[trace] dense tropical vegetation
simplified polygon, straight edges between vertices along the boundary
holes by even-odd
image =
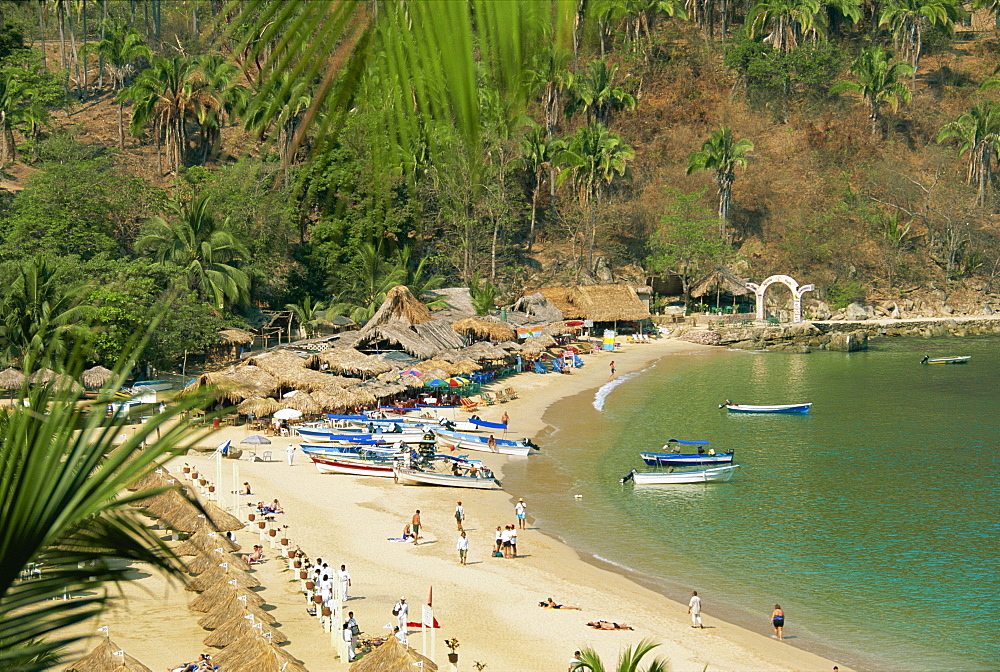
[[[763,0],[754,3],[648,0],[471,0],[451,3],[314,1],[218,0],[57,3],[0,1],[0,158],[7,181],[0,195],[0,274],[8,286],[0,346],[10,363],[38,339],[83,338],[92,361],[110,363],[166,299],[173,306],[141,357],[167,368],[184,352],[206,348],[219,328],[260,324],[262,309],[291,310],[300,334],[310,334],[334,314],[365,321],[395,283],[419,292],[448,285],[469,286],[482,313],[536,286],[612,279],[644,282],[650,273],[677,273],[685,284],[720,261],[751,278],[782,271],[808,278],[830,302],[872,291],[885,295],[931,283],[988,293],[999,269],[996,180],[1000,150],[993,4],[962,5],[953,0],[893,0],[877,6],[851,1]]]

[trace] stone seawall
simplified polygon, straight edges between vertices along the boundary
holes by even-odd
[[[739,326],[717,326],[707,332],[684,329],[674,333],[673,337],[696,342],[739,349],[800,353],[807,353],[815,349],[848,352],[866,349],[869,338],[888,337],[916,337],[929,338],[947,336],[964,337],[969,336],[1000,335],[1000,318],[982,317],[962,318],[914,318],[902,320],[832,321],[805,322],[783,325]]]

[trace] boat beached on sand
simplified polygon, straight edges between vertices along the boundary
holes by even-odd
[[[740,465],[727,465],[705,469],[690,471],[677,471],[671,470],[659,472],[638,472],[634,469],[620,481],[624,483],[630,480],[637,485],[646,484],[685,484],[716,483],[729,481],[733,476]]]
[[[510,455],[527,456],[534,445],[527,441],[510,440],[448,431],[435,428],[434,432],[437,437],[437,442],[440,447],[453,449],[457,448]]]
[[[480,489],[500,489],[503,484],[480,462],[440,455],[434,457],[452,461],[452,469],[450,473],[410,466],[396,465],[393,472],[398,483],[416,485],[428,485]]]
[[[735,451],[731,449],[723,453],[718,453],[712,449],[705,451],[704,447],[711,444],[706,441],[691,441],[671,439],[662,448],[671,452],[656,453],[652,452],[640,452],[639,454],[646,464],[652,466],[693,466],[711,464],[728,464],[732,463]],[[693,453],[680,453],[681,446],[697,446],[697,451]]]

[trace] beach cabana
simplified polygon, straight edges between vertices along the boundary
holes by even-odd
[[[197,575],[208,571],[222,563],[227,563],[232,567],[248,571],[249,567],[243,560],[232,553],[219,553],[215,550],[198,554],[194,560],[186,563],[186,567],[188,574]]]
[[[26,377],[22,372],[12,367],[9,367],[1,372],[0,373],[0,387],[7,390],[19,389],[24,384]]]
[[[113,371],[101,366],[96,366],[84,371],[81,375],[80,380],[86,388],[94,390],[101,389],[116,376]]]
[[[274,625],[277,621],[270,613],[265,611],[259,606],[244,604],[243,600],[238,599],[238,595],[233,593],[223,601],[219,603],[198,621],[198,625],[207,630],[214,630],[222,627],[235,618],[242,618],[247,615],[254,615],[254,622],[260,622],[269,625]]]
[[[211,553],[217,548],[223,547],[226,552],[233,552],[241,550],[240,546],[221,533],[206,529],[202,529],[193,534],[175,548],[175,553],[180,556],[194,556]]]
[[[276,645],[288,642],[288,638],[279,630],[266,623],[259,621],[255,618],[253,623],[244,616],[248,614],[243,614],[232,617],[217,627],[207,636],[202,640],[205,645],[217,648],[224,648],[256,634],[261,636],[269,634],[271,643]]]
[[[390,636],[385,643],[379,646],[356,662],[350,665],[350,672],[412,672],[416,669],[435,671],[438,669],[437,665],[429,659],[410,648],[402,644],[394,637]],[[423,666],[418,668],[418,664]]]
[[[235,579],[237,587],[248,588],[260,587],[260,581],[253,576],[243,571],[231,567],[224,569],[220,567],[206,571],[194,578],[185,585],[185,590],[196,592],[203,592],[220,583],[224,584]]]
[[[228,599],[231,594],[237,597],[244,596],[248,605],[259,607],[267,603],[261,595],[249,589],[230,584],[226,582],[222,582],[203,592],[190,602],[188,606],[192,611],[207,613],[220,602]]]
[[[102,642],[83,658],[72,663],[62,670],[65,672],[152,672],[152,670],[133,657],[128,655],[108,638],[104,638]]]
[[[517,336],[515,331],[507,324],[485,320],[480,318],[466,318],[451,324],[452,329],[458,333],[477,341],[485,341],[498,342],[514,340]]]
[[[254,334],[246,330],[234,328],[220,330],[218,333],[219,341],[218,351],[229,359],[236,359],[244,348],[251,348],[254,340]]]
[[[229,670],[241,672],[307,672],[300,662],[290,654],[278,647],[271,644],[254,629],[251,633],[229,645],[213,657],[213,663],[217,665],[223,670]]]

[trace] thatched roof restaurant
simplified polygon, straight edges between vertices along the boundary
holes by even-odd
[[[381,356],[364,354],[353,348],[331,348],[314,355],[309,360],[307,365],[317,368],[323,367],[331,373],[365,378],[375,376],[392,370],[393,366]]]
[[[370,329],[362,330],[361,335],[356,344],[356,348],[383,350],[397,349],[402,350],[419,359],[429,359],[442,350],[428,342],[405,324],[400,322],[382,324]]]
[[[503,323],[489,321],[478,318],[467,318],[451,324],[452,330],[478,341],[487,341],[496,342],[511,341],[517,338],[516,332],[509,326]]]
[[[63,668],[64,672],[72,671],[79,672],[152,672],[152,670],[133,657],[128,655],[107,637],[102,642],[83,658]]]
[[[599,322],[641,321],[650,317],[648,310],[638,296],[634,288],[628,285],[582,285],[571,287],[562,287],[540,288],[536,293],[542,294],[544,298],[562,312],[564,320],[588,320]]]

